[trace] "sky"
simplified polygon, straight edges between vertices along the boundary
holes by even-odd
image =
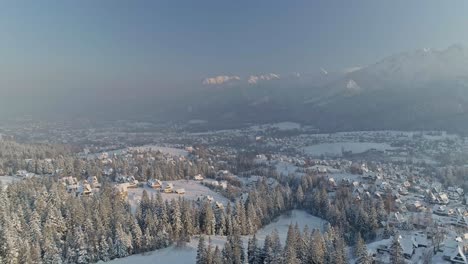
[[[78,103],[85,101],[113,100],[120,97],[154,96],[159,97],[178,91],[197,89],[207,78],[219,76],[260,77],[267,73],[283,74],[315,72],[319,68],[337,70],[369,64],[394,53],[426,47],[441,49],[455,43],[466,45],[468,41],[468,1],[406,0],[379,1],[371,0],[348,1],[344,0],[305,1],[249,0],[225,1],[214,0],[180,1],[164,1],[92,0],[70,1],[49,0],[35,1],[12,0],[0,2],[0,106],[0,110],[7,112],[23,102],[21,108],[34,110],[37,105],[46,110],[48,102],[72,100]]]

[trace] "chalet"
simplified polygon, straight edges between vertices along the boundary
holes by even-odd
[[[162,182],[160,180],[154,179],[150,179],[149,181],[148,179],[147,186],[149,186],[151,188],[156,189],[160,189],[162,186]]]
[[[227,176],[231,173],[227,170],[220,170],[219,172],[218,170],[217,176]]]
[[[421,248],[421,247],[426,248],[429,246],[429,241],[426,234],[422,232],[418,232],[413,235],[413,238],[416,245],[416,247]]]
[[[116,182],[121,183],[126,183],[127,181],[127,176],[120,175],[116,177]]]
[[[444,205],[436,205],[435,207],[434,205],[433,212],[434,214],[444,216],[448,216],[448,210],[446,206]]]
[[[404,195],[405,195],[405,196],[409,194],[408,190],[404,187],[402,187],[398,189],[399,194]]]
[[[409,211],[414,212],[421,212],[424,208],[423,204],[419,201],[413,201],[415,202],[408,203],[406,206]]]
[[[34,176],[34,173],[30,173],[25,170],[18,170],[16,174],[17,177],[28,178]]]
[[[109,176],[113,174],[114,171],[113,168],[105,168],[103,171],[103,175]]]
[[[132,176],[129,176],[127,180],[127,181],[129,184],[128,188],[137,188],[138,186],[139,181],[134,178],[136,177]]]
[[[163,188],[164,193],[172,193],[174,189],[174,187],[172,183],[169,183],[165,185],[164,190]]]
[[[79,196],[88,196],[92,194],[92,188],[90,184],[86,182],[83,182],[78,188],[76,192],[76,195]]]
[[[466,216],[459,216],[456,220],[451,223],[455,226],[456,226],[464,228],[468,228],[468,217]]]
[[[224,205],[220,202],[215,202],[215,207],[218,209],[224,209]]]
[[[78,184],[78,180],[74,177],[70,176],[68,177],[63,177],[59,179],[59,182],[63,184],[64,186],[71,185],[76,185]]]
[[[398,212],[394,213],[392,213],[389,215],[388,222],[389,225],[392,226],[398,227],[402,225],[405,221],[404,217]]]
[[[128,183],[119,183],[121,184],[117,184],[114,186],[114,190],[116,191],[116,193],[124,197],[126,197],[128,193]]]
[[[180,194],[185,194],[185,189],[183,188],[178,188],[180,189],[176,189],[175,192],[175,193]]]
[[[415,250],[418,246],[418,245],[414,237],[410,237],[408,236],[402,237],[400,236],[399,240],[402,250],[403,254],[406,259],[411,259],[414,254],[415,254]]]
[[[101,184],[98,181],[98,180],[96,176],[89,176],[87,180],[87,181],[91,186],[93,188],[101,188]]]
[[[330,192],[332,192],[336,190],[338,186],[334,178],[329,178],[328,181],[327,190]]]
[[[194,176],[194,180],[199,181],[203,181],[204,179],[204,177],[200,174],[198,174]]]
[[[353,181],[351,179],[347,178],[343,178],[341,181],[341,185],[344,186],[348,187],[352,185],[353,185]],[[353,186],[356,187],[358,186]],[[331,179],[333,179],[332,177]]]
[[[78,187],[80,187],[76,184],[70,184],[72,185],[68,185],[66,186],[68,194],[69,193],[76,193],[78,191]]]
[[[207,195],[206,196],[202,196],[198,197],[198,201],[201,201],[199,202],[204,201],[213,202],[214,200],[215,199],[211,196]]]
[[[467,260],[463,247],[462,242],[458,241],[452,241],[452,242],[445,246],[443,253],[443,259],[455,264],[468,264]]]

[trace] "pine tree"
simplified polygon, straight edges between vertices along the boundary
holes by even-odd
[[[131,245],[131,240],[129,241],[127,234],[123,231],[121,226],[119,225],[117,229],[116,230],[116,236],[114,240],[114,249],[113,247],[114,256],[120,258],[125,257],[129,255],[129,248]]]
[[[218,246],[216,246],[213,254],[213,264],[223,264],[223,261],[221,252]]]
[[[325,242],[319,230],[314,230],[311,235],[311,241],[309,245],[308,251],[309,253],[308,259],[308,263],[325,263],[325,257],[327,254],[327,248],[325,244]]]
[[[286,243],[284,251],[283,258],[284,263],[290,264],[294,264],[299,263],[299,261],[296,254],[297,250],[297,235],[292,225],[289,225],[287,236]]]
[[[355,250],[354,254],[356,259],[356,264],[368,264],[372,263],[372,261],[368,253],[366,244],[365,243],[360,233],[358,233],[357,239],[356,241]]]
[[[99,244],[99,252],[98,250],[99,259],[105,262],[110,260],[110,245],[109,243],[104,236],[101,236]],[[111,239],[110,237],[109,239]]]
[[[248,255],[248,263],[251,264],[260,264],[259,254],[258,243],[255,233],[254,236],[248,240],[248,251],[247,249]]]
[[[204,264],[207,262],[206,249],[205,239],[204,236],[200,236],[198,245],[197,250],[196,264]]]
[[[208,246],[206,250],[206,264],[213,264],[213,260],[214,260],[212,244],[211,237],[209,237]]]
[[[240,235],[236,234],[235,234],[231,236],[228,236],[227,242],[225,244],[223,251],[223,259],[225,263],[232,264],[240,264],[244,263],[245,259],[245,254],[242,241]]]
[[[404,264],[403,250],[402,249],[400,242],[400,236],[397,231],[397,233],[393,238],[392,243],[390,249],[390,263],[393,264]]]
[[[275,229],[270,236],[270,242],[269,240],[270,245],[266,250],[265,254],[266,254],[265,258],[265,262],[268,263],[276,264],[283,263],[282,252],[282,248],[278,233],[279,232]]]

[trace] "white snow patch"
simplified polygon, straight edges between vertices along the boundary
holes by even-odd
[[[167,154],[173,156],[183,156],[185,157],[189,155],[188,151],[181,149],[176,148],[159,146],[155,145],[144,145],[146,146],[136,147],[132,147],[128,149],[131,150],[150,151],[159,151],[164,154]]]
[[[262,244],[266,236],[269,235],[276,229],[278,232],[281,243],[284,245],[287,236],[287,232],[290,224],[294,225],[297,223],[300,229],[303,230],[306,225],[308,226],[310,230],[317,229],[323,231],[323,227],[328,222],[318,217],[316,217],[304,211],[300,210],[293,210],[288,214],[282,215],[273,222],[259,230],[257,233],[257,238]]]
[[[0,182],[3,187],[5,187],[10,184],[16,181],[19,181],[20,179],[20,178],[13,176],[0,176]]]
[[[321,155],[338,157],[342,155],[342,150],[346,151],[350,151],[353,153],[362,153],[369,150],[374,149],[382,151],[388,150],[393,148],[388,144],[384,143],[362,142],[337,142],[335,143],[325,143],[308,146],[303,149],[306,154],[313,156],[321,156]]]

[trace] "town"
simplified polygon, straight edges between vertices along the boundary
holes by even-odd
[[[160,197],[166,201],[181,199],[192,201],[199,206],[209,205],[216,212],[246,199],[247,195],[256,189],[261,180],[273,189],[294,179],[309,177],[321,179],[329,200],[345,190],[349,192],[353,204],[372,202],[381,204],[385,211],[377,222],[371,239],[367,239],[367,250],[374,263],[390,263],[393,237],[397,237],[404,259],[413,264],[429,259],[437,263],[465,263],[468,246],[468,199],[466,173],[468,169],[463,162],[468,141],[463,137],[442,132],[409,132],[387,131],[318,134],[314,130],[289,122],[240,129],[206,132],[165,133],[161,138],[155,137],[159,132],[151,133],[153,141],[133,146],[132,140],[126,141],[120,136],[120,148],[113,148],[112,132],[105,133],[105,138],[98,139],[102,133],[88,133],[89,137],[96,137],[81,146],[81,150],[70,156],[70,161],[63,157],[36,159],[29,158],[20,161],[16,170],[4,162],[0,169],[3,186],[26,179],[49,177],[56,178],[70,196],[80,199],[99,195],[103,184],[113,187],[115,193],[124,199],[135,214],[145,196]],[[12,144],[16,134],[10,133],[11,139],[4,137],[2,142]],[[62,132],[60,139],[77,132],[71,130]],[[82,169],[76,174],[77,168],[66,167],[69,162]],[[356,257],[350,253],[346,258],[351,260]],[[3,128],[3,134],[8,135],[8,129]],[[95,141],[103,142],[96,146]],[[289,224],[294,224],[293,218]]]

